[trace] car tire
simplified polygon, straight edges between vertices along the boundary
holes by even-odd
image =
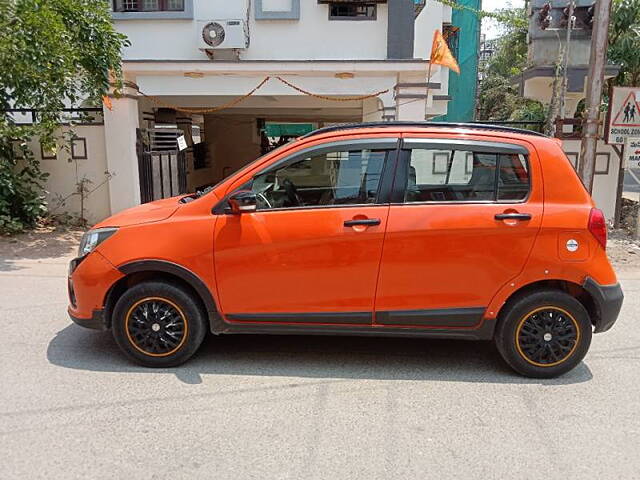
[[[543,290],[518,297],[508,303],[500,313],[494,341],[504,360],[517,372],[524,376],[536,378],[551,378],[559,376],[575,368],[583,359],[589,348],[592,336],[592,326],[588,312],[577,299],[560,290]]]
[[[185,362],[195,354],[204,339],[207,327],[204,313],[196,298],[187,290],[177,285],[166,282],[153,281],[138,284],[125,291],[118,300],[113,311],[112,324],[112,331],[116,342],[120,348],[131,360],[146,367],[163,368],[176,366]]]

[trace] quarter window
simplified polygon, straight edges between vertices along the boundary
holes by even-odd
[[[258,175],[254,178],[251,188],[258,196],[258,209],[263,210],[278,208],[292,208],[375,203],[385,162],[389,154],[389,150],[377,150],[360,149],[333,151],[307,156],[281,167]]]
[[[517,154],[489,153],[447,149],[442,150],[432,149],[414,149],[409,152],[410,159],[406,166],[407,170],[406,175],[407,181],[404,198],[404,203],[429,202],[486,201],[519,201],[526,198],[529,190],[529,175],[526,156]]]

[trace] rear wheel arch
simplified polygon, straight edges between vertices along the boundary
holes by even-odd
[[[551,279],[537,281],[523,286],[509,295],[497,313],[497,318],[500,319],[501,315],[507,307],[519,299],[535,292],[545,290],[556,290],[561,291],[570,295],[578,300],[588,312],[592,325],[596,325],[599,319],[600,313],[596,303],[591,294],[581,285],[567,280]]]
[[[221,332],[223,323],[217,305],[212,293],[203,281],[194,273],[182,266],[171,262],[159,260],[142,260],[124,264],[118,267],[119,271],[125,275],[109,289],[104,299],[105,317],[107,319],[109,328],[111,327],[111,320],[114,308],[119,298],[130,288],[140,283],[150,281],[162,281],[180,286],[191,294],[200,305],[203,312],[209,320],[210,330],[215,333]]]

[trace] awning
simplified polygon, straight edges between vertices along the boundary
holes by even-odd
[[[268,137],[295,136],[299,136],[304,135],[314,130],[313,124],[308,123],[267,123],[265,126],[265,132]]]

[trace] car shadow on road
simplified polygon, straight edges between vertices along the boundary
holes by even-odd
[[[476,383],[565,385],[585,382],[592,379],[591,370],[583,363],[561,378],[546,380],[524,378],[511,371],[502,360],[491,342],[359,337],[242,335],[208,336],[198,353],[187,364],[171,369],[149,369],[132,364],[122,355],[109,332],[94,332],[75,325],[70,325],[57,333],[48,346],[47,357],[52,364],[67,368],[101,372],[161,372],[174,375],[184,383],[197,384],[202,383],[202,375],[224,375],[359,379],[374,380],[412,380],[468,382]]]

